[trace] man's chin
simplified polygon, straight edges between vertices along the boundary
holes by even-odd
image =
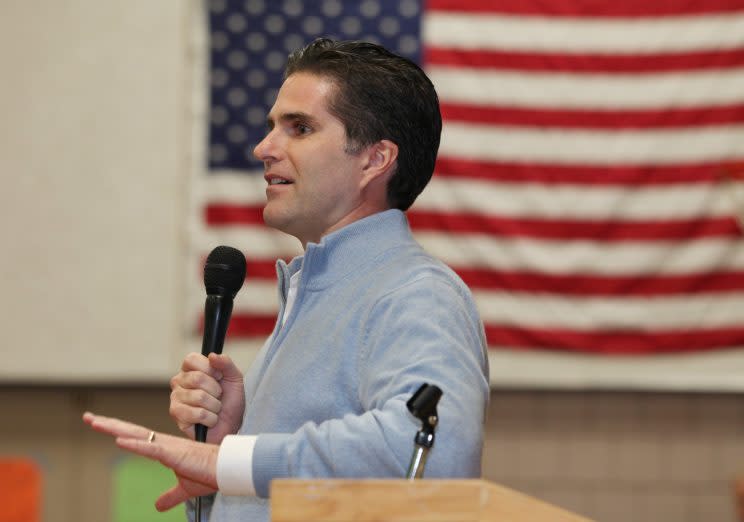
[[[270,203],[267,203],[263,210],[263,222],[269,227],[286,233],[292,235],[292,218]]]
[[[280,229],[282,221],[279,216],[275,209],[273,209],[271,204],[267,203],[264,208],[262,214],[263,220],[265,224],[269,227],[273,228]]]

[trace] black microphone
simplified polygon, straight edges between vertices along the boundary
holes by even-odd
[[[246,272],[246,260],[241,251],[227,246],[218,246],[211,251],[207,258],[204,268],[204,282],[207,295],[205,303],[203,343],[201,353],[205,356],[214,353],[221,354],[233,306],[233,300],[245,280]],[[200,442],[205,442],[208,428],[198,423],[195,427],[195,439]]]

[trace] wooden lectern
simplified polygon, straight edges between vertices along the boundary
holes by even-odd
[[[272,481],[270,500],[272,522],[476,522],[588,522],[591,520],[507,488],[482,480],[309,480],[283,479]]]

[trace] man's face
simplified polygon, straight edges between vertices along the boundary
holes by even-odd
[[[328,111],[328,100],[336,91],[330,80],[308,73],[295,73],[286,80],[279,91],[277,99],[268,116],[269,134],[254,148],[254,155],[264,162],[267,202],[262,214],[267,225],[297,237],[305,246],[308,241],[318,242],[322,236],[356,219],[355,215],[362,203],[361,186],[363,163],[362,155],[353,155],[345,152],[347,140],[343,124]]]

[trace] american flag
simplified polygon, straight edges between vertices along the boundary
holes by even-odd
[[[744,348],[744,243],[736,212],[744,213],[740,174],[744,160],[744,0],[667,0],[663,2],[592,0],[486,0],[208,1],[209,51],[208,167],[193,185],[193,208],[198,217],[191,239],[196,274],[210,248],[224,242],[243,249],[249,261],[248,280],[237,303],[228,336],[260,344],[273,327],[277,305],[274,260],[298,255],[300,243],[262,225],[264,190],[261,167],[250,154],[265,132],[265,116],[276,95],[287,53],[317,37],[372,40],[421,63],[435,84],[441,100],[444,128],[435,177],[408,214],[414,233],[425,248],[451,266],[472,289],[481,312],[491,353],[663,354]],[[204,290],[196,289],[189,312],[190,325],[198,325]]]

